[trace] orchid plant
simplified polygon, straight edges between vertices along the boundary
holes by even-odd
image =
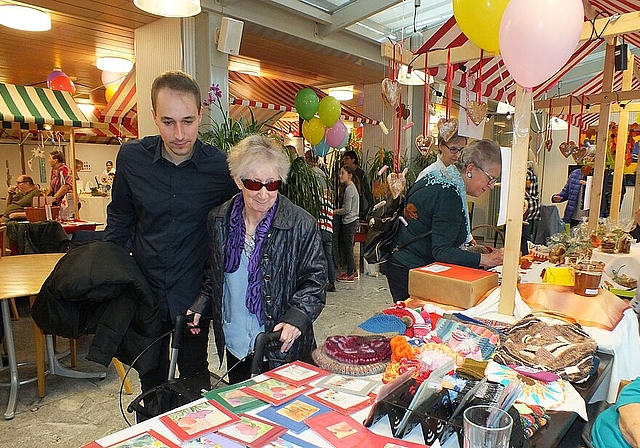
[[[202,141],[217,147],[226,153],[237,143],[245,137],[249,135],[262,133],[262,128],[271,118],[261,122],[257,122],[254,117],[253,113],[249,107],[251,119],[249,120],[243,117],[237,120],[230,117],[222,102],[223,92],[219,84],[214,83],[210,87],[207,94],[207,98],[203,102],[203,106],[210,111],[215,107],[220,113],[223,119],[218,122],[210,118],[210,123],[202,125],[204,130],[200,131],[199,136]]]

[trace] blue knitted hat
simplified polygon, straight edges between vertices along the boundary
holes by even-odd
[[[359,328],[367,332],[377,334],[389,333],[404,334],[407,329],[406,325],[402,319],[394,315],[378,314],[373,316],[359,325]]]

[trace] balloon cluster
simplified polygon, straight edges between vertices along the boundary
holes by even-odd
[[[484,50],[495,53],[501,53],[503,61],[515,81],[523,87],[532,88],[544,82],[564,66],[575,50],[583,27],[584,9],[582,0],[538,0],[534,2],[530,0],[453,0],[453,10],[456,21],[461,30],[471,41]]]
[[[341,149],[345,147],[349,138],[346,125],[339,119],[341,114],[341,104],[337,99],[331,96],[327,96],[320,100],[312,89],[308,88],[303,88],[297,92],[294,103],[298,113],[304,120],[302,127],[302,133],[304,137],[311,145],[317,155],[321,156],[325,156],[331,148]]]
[[[47,76],[47,86],[49,89],[56,90],[66,91],[74,94],[76,90],[73,82],[60,68],[56,68]]]

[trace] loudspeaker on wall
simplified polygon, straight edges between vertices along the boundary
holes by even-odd
[[[219,29],[219,33],[217,45],[217,49],[221,52],[229,54],[238,55],[240,47],[244,22],[230,18],[224,17],[221,22],[221,25]]]

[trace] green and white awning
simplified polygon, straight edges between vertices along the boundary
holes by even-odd
[[[0,83],[0,119],[3,128],[12,127],[11,123],[20,123],[20,127],[29,128],[34,124],[41,130],[44,125],[82,127],[92,127],[92,123],[87,119],[77,105],[70,92],[49,89]]]

